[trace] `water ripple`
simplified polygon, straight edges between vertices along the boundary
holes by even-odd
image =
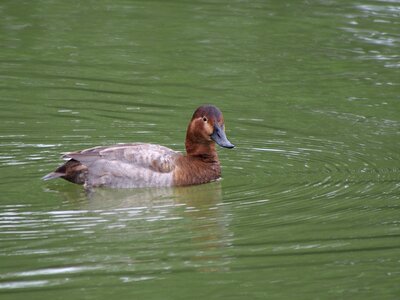
[[[288,140],[277,139],[266,141],[252,141],[253,147],[249,148],[245,147],[237,151],[239,156],[234,158],[236,166],[235,173],[242,177],[239,184],[235,183],[235,188],[230,188],[228,194],[231,201],[238,200],[244,196],[247,200],[252,202],[264,199],[269,200],[273,198],[288,199],[298,198],[309,199],[331,199],[339,197],[343,198],[372,197],[382,197],[383,192],[390,191],[393,195],[398,188],[395,183],[398,178],[399,168],[387,169],[378,168],[378,162],[383,158],[370,156],[371,144],[367,146],[364,141],[358,141],[356,137],[352,142],[359,143],[350,145],[345,142],[311,137],[298,137]],[[251,173],[243,171],[246,164],[250,162],[249,157],[254,161],[259,162]],[[378,143],[375,147],[382,149],[386,146]],[[265,185],[260,185],[260,181],[263,176]],[[390,159],[398,159],[397,154]],[[285,183],[284,187],[281,182]]]

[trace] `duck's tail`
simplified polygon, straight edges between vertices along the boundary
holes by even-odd
[[[87,167],[83,165],[78,161],[74,159],[71,159],[56,169],[55,171],[48,174],[43,177],[42,176],[42,180],[49,180],[58,178],[62,178],[71,182],[78,184],[84,184],[87,176]]]
[[[59,178],[65,175],[65,173],[53,172],[50,173],[42,177],[41,179],[46,181],[49,180]]]

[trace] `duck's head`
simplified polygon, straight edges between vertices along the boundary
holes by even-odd
[[[204,105],[196,109],[190,122],[188,127],[186,139],[186,148],[195,145],[212,145],[216,143],[220,146],[226,148],[233,148],[234,146],[227,138],[225,133],[225,129],[223,116],[221,112],[217,107],[210,105]]]

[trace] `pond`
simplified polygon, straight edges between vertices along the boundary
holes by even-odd
[[[400,295],[400,12],[400,3],[394,0],[330,1],[175,1],[108,0],[76,2],[52,0],[22,1],[5,0],[0,5],[0,299],[7,299],[206,299],[398,299]],[[183,152],[186,127],[195,108],[204,103],[213,103],[224,113],[227,134],[235,149],[218,149],[222,167],[222,180],[209,184],[180,188],[121,190],[98,189],[89,194],[80,186],[61,180],[43,182],[40,178],[59,165],[61,153],[102,145],[135,142],[157,143]]]

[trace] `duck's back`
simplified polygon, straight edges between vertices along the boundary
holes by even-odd
[[[88,187],[93,187],[102,186],[118,188],[157,187],[173,185],[173,172],[177,158],[182,155],[180,153],[159,145],[149,144],[136,143],[132,144],[122,144],[105,147],[97,147],[66,154],[65,157],[78,162],[85,168],[84,177],[84,184]]]

